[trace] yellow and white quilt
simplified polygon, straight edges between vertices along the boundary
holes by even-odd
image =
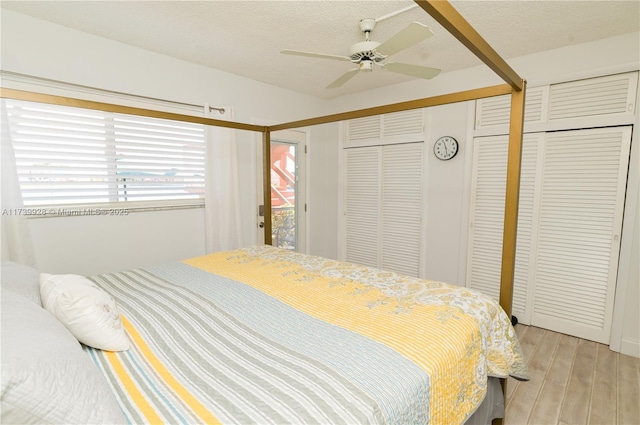
[[[510,320],[494,300],[465,288],[265,246],[211,254],[182,262],[90,277],[116,299],[132,345],[130,351],[114,353],[85,348],[108,379],[125,414],[130,423],[319,424],[462,424],[475,410],[485,397],[488,376],[528,379],[526,364]]]

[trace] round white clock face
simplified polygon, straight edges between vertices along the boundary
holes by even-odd
[[[449,160],[453,158],[457,154],[458,150],[458,142],[453,137],[445,136],[440,138],[435,142],[434,147],[434,153],[437,158],[443,160]]]

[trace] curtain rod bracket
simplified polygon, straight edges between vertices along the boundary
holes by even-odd
[[[224,114],[226,112],[225,109],[226,108],[218,108],[210,106],[209,107],[209,112],[215,110],[219,111],[220,114]]]

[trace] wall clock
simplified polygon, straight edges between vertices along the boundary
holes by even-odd
[[[458,152],[459,147],[458,143],[456,139],[450,136],[443,136],[436,141],[434,145],[434,153],[437,158],[441,160],[449,160],[456,156]]]

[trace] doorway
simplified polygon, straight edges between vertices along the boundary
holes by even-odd
[[[300,252],[306,252],[306,228],[305,218],[306,214],[305,179],[305,149],[306,133],[298,131],[281,131],[272,133],[271,146],[271,190],[272,246]]]

